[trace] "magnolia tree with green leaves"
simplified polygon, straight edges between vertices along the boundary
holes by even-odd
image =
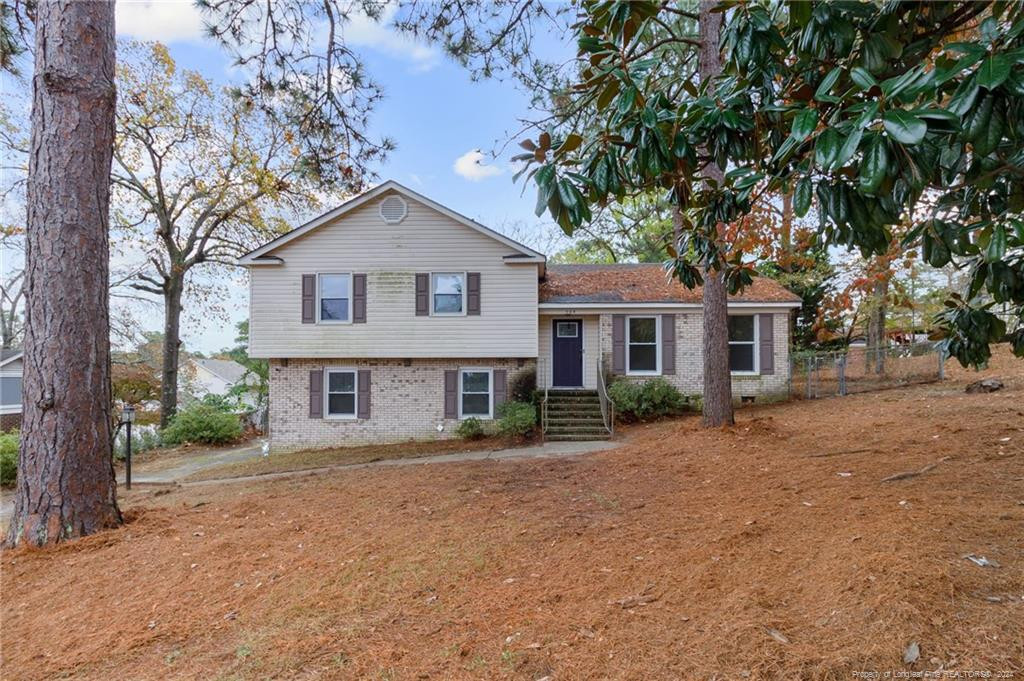
[[[898,224],[910,225],[902,239],[903,247],[920,246],[922,257],[935,268],[951,264],[970,273],[967,290],[950,297],[939,319],[944,348],[964,364],[982,365],[990,355],[989,344],[1007,338],[1007,320],[995,312],[1008,306],[1018,328],[1009,336],[1016,354],[1024,356],[1024,220],[1024,4],[995,2],[900,3],[896,2],[728,2],[717,5],[725,21],[722,36],[724,73],[695,82],[688,72],[669,78],[660,67],[657,49],[664,49],[663,24],[677,12],[675,5],[656,2],[586,2],[577,28],[582,69],[570,96],[593,101],[606,117],[604,128],[571,130],[542,135],[530,148],[531,175],[540,190],[538,207],[546,209],[569,231],[588,221],[592,206],[620,200],[638,187],[661,186],[685,211],[684,229],[673,255],[677,276],[690,287],[699,283],[709,269],[721,271],[733,291],[748,283],[753,272],[739,250],[722,238],[721,226],[745,216],[763,195],[792,190],[795,214],[817,213],[819,242],[858,250],[865,257],[886,255]],[[705,170],[711,163],[729,169],[721,182],[709,181]]]

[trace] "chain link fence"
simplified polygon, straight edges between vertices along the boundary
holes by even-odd
[[[944,358],[935,343],[926,342],[882,348],[856,347],[837,352],[795,353],[791,360],[791,396],[795,398],[811,399],[860,393],[942,380]]]

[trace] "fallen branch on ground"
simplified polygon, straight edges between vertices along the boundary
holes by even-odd
[[[869,448],[861,448],[845,450],[841,450],[832,452],[816,453],[807,455],[807,458],[818,458],[836,456],[840,455],[862,453],[871,452],[875,450],[875,448],[867,447]]]
[[[918,470],[914,471],[908,471],[897,473],[882,479],[881,482],[890,482],[908,479],[919,476],[928,472],[938,466],[938,464],[950,459],[950,457],[946,456],[933,463],[929,464]]]

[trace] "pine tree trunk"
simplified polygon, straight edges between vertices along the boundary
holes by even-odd
[[[869,363],[868,372],[873,371],[878,374],[883,374],[885,369],[885,354],[887,343],[885,330],[886,322],[886,302],[888,290],[888,278],[880,278],[875,282],[872,296],[873,300],[868,322],[867,344],[869,349]]]
[[[703,294],[703,422],[708,428],[729,425],[734,422],[728,352],[727,292],[721,272],[710,270],[705,275]],[[699,74],[702,82],[721,73],[722,67],[719,40],[723,14],[711,11],[718,5],[717,0],[701,0],[699,7],[699,33],[701,44],[699,51]],[[707,176],[721,182],[724,176],[723,169],[712,162],[703,170]]]
[[[782,268],[785,271],[791,271],[793,250],[792,243],[792,227],[794,214],[793,209],[793,194],[792,190],[786,190],[782,196],[782,212],[780,237],[782,249],[784,254],[785,262]]]
[[[23,417],[14,511],[7,537],[8,544],[50,545],[121,524],[112,459],[108,286],[108,229],[109,189],[115,114],[114,67],[115,62],[114,3],[105,1],[47,0],[38,4],[35,26],[35,64],[27,204],[25,342],[23,385]]]
[[[180,278],[166,282],[164,296],[165,309],[164,340],[162,360],[161,401],[161,428],[165,428],[177,409],[177,399],[180,347],[180,326],[184,283]]]

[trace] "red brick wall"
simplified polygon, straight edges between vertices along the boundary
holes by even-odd
[[[0,415],[0,431],[6,432],[12,429],[19,429],[21,425],[22,415],[18,413],[16,414],[4,414]]]

